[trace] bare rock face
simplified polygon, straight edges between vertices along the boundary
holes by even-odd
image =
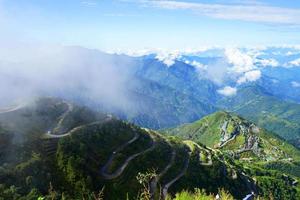
[[[229,136],[227,132],[228,121],[224,121],[224,122],[221,128],[221,135],[220,142],[221,144],[225,142],[229,139]]]
[[[257,125],[251,124],[250,129],[251,132],[257,134],[259,134],[260,130],[259,127],[255,126]]]
[[[254,151],[252,152],[258,155],[259,153],[260,155],[259,142],[259,137],[254,135],[249,135],[247,141],[247,143],[246,143],[244,148],[247,149]]]
[[[235,140],[238,135],[242,135],[245,139],[244,143],[240,147],[239,149],[234,150],[234,154],[238,155],[242,153],[247,151],[251,151],[255,154],[259,156],[261,155],[262,150],[261,150],[259,145],[261,141],[260,140],[259,136],[260,128],[255,125],[251,123],[243,121],[238,118],[237,119],[233,118],[227,118],[229,119],[225,119],[223,123],[220,127],[220,142],[218,145],[219,149],[225,146],[230,142]]]

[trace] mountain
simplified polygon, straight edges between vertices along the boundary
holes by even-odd
[[[207,116],[196,122],[179,126],[171,129],[161,130],[167,135],[177,136],[181,138],[192,140],[196,142],[200,142],[212,148],[213,147],[227,153],[247,166],[248,164],[253,166],[257,164],[258,167],[269,168],[271,167],[284,173],[288,173],[300,177],[300,151],[288,143],[262,128],[249,121],[242,118],[235,114],[226,112],[218,112],[211,115]]]
[[[292,48],[269,48],[262,50],[251,49],[253,50],[237,49],[229,52],[235,55],[229,55],[226,49],[212,49],[205,51],[162,56],[158,53],[137,57],[104,53],[96,50],[92,50],[79,47],[63,47],[53,53],[43,52],[43,58],[30,58],[13,63],[6,60],[0,63],[1,69],[9,69],[0,72],[0,77],[3,82],[0,86],[3,94],[10,94],[1,96],[0,106],[4,101],[11,102],[19,97],[28,96],[55,96],[85,105],[92,109],[108,112],[113,114],[124,120],[132,122],[140,126],[155,129],[169,128],[194,121],[219,110],[226,110],[235,112],[285,139],[299,147],[300,135],[299,115],[300,117],[299,100],[300,93],[299,67],[292,65],[299,56],[299,50]],[[224,96],[220,91],[229,86],[237,93],[232,96]],[[260,79],[245,78],[248,72],[256,71]],[[41,75],[39,66],[44,66],[46,72]],[[20,69],[31,68],[30,73]],[[233,59],[239,61],[239,57],[241,62],[236,63]],[[51,64],[44,61],[51,60]],[[30,77],[29,74],[36,74]]]
[[[299,86],[300,78],[300,69],[299,67],[289,68],[282,67],[279,67],[275,68],[264,68],[262,71],[265,77],[258,81],[259,85],[264,88],[276,97],[281,99],[286,100],[297,102],[299,103],[300,101],[300,84]]]
[[[213,82],[206,78],[199,77],[199,73],[195,67],[182,61],[175,60],[173,65],[168,67],[166,64],[160,61],[155,58],[151,58],[145,57],[140,64],[136,68],[135,76],[138,77],[155,82],[181,92],[190,96],[192,96],[200,101],[211,105],[217,100],[218,96],[216,91],[218,87]]]
[[[253,156],[260,160],[272,160],[287,159],[289,155],[297,160],[300,160],[300,151],[293,147],[283,140],[275,136],[271,133],[259,127],[253,123],[233,113],[231,113],[220,111],[205,117],[198,121],[173,128],[164,130],[169,135],[178,136],[185,139],[189,139],[194,141],[203,143],[211,148],[215,148],[232,151],[240,155],[241,155],[245,152],[252,152]]]
[[[149,97],[153,98],[146,100],[142,100],[143,104],[135,104],[145,106],[139,109],[139,114],[134,117],[126,118],[139,125],[157,129],[177,126],[183,123],[192,122],[206,115],[218,110],[226,110],[237,113],[249,120],[287,140],[297,146],[300,136],[300,117],[300,107],[297,102],[298,94],[298,88],[291,89],[291,84],[292,80],[297,81],[297,68],[262,68],[263,76],[256,82],[252,82],[246,83],[237,87],[237,94],[230,97],[224,97],[216,92],[220,86],[205,76],[205,71],[198,71],[195,67],[180,61],[176,61],[172,66],[168,67],[154,58],[146,58],[138,68],[135,76],[143,77],[139,83],[135,90],[140,96],[133,101],[138,102],[138,98]],[[207,58],[199,56],[191,56],[183,58],[196,60],[208,65],[212,63],[221,64],[218,57],[213,57]],[[158,98],[160,103],[151,104],[151,102],[156,102]],[[287,74],[281,77],[280,74]]]
[[[300,105],[294,102],[281,100],[275,97],[263,88],[257,85],[252,86],[248,86],[240,89],[236,96],[229,98],[221,100],[219,105],[221,105],[231,111],[235,112],[248,119],[256,123],[260,126],[265,128],[270,131],[275,133],[281,137],[287,140],[291,141],[295,141],[299,139],[300,135],[300,126],[299,122],[300,118]]]
[[[175,137],[166,137],[154,131],[136,126],[117,119],[110,115],[99,113],[63,100],[50,98],[44,98],[18,106],[1,109],[0,118],[0,160],[0,197],[7,199],[37,199],[40,195],[49,198],[84,199],[93,199],[100,189],[104,191],[105,199],[128,199],[136,198],[140,190],[146,185],[151,195],[156,198],[161,195],[174,194],[184,189],[202,188],[211,193],[217,193],[219,188],[224,188],[239,199],[254,191],[262,196],[268,196],[271,190],[275,198],[284,199],[297,199],[297,188],[293,177],[280,174],[275,171],[257,168],[246,168],[235,162],[226,154],[190,140],[180,140]]]
[[[129,112],[125,115],[125,119],[139,125],[156,129],[173,126],[189,121],[192,121],[204,116],[215,111],[216,109],[214,106],[205,104],[198,99],[191,95],[186,94],[182,92],[156,82],[145,79],[139,79],[131,82],[131,84],[137,85],[131,92],[131,99],[135,104],[134,111]]]
[[[87,49],[79,47],[58,47],[51,52],[40,50],[43,58],[29,58],[12,63],[8,61],[4,62],[0,62],[0,77],[3,82],[0,89],[2,91],[0,105],[4,102],[12,102],[18,98],[36,96],[53,96],[58,97],[86,105],[91,108],[112,113],[125,120],[130,121],[142,126],[154,129],[174,126],[183,123],[195,120],[217,110],[212,102],[216,101],[215,85],[209,81],[198,79],[198,74],[195,68],[180,61],[176,61],[172,67],[168,67],[162,62],[150,55],[138,57],[133,57],[124,55],[110,54],[95,50]],[[46,73],[40,74],[40,66],[42,66]],[[30,72],[20,69],[30,68]],[[26,91],[22,88],[26,84]],[[46,63],[49,59],[52,63]],[[1,70],[6,68],[11,70]],[[198,87],[198,85],[203,85],[203,87]],[[2,95],[2,93],[8,94],[10,95]]]

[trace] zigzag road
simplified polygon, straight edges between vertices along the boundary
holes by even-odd
[[[70,113],[73,111],[73,105],[71,103],[67,102],[62,102],[66,104],[67,104],[68,108],[67,111],[62,114],[59,121],[56,126],[53,130],[52,132],[54,133],[58,133],[62,126],[62,124],[65,119],[68,115]]]
[[[139,134],[135,133],[134,137],[130,140],[117,148],[110,157],[107,162],[101,170],[101,175],[106,179],[112,179],[116,178],[121,175],[129,163],[130,161],[143,154],[154,149],[155,145],[154,139],[153,139],[151,135],[151,143],[150,147],[143,151],[132,155],[125,160],[125,161],[114,173],[110,174],[106,172],[118,152],[122,151],[123,149],[135,141],[139,138]],[[108,116],[105,120],[91,123],[89,124],[79,126],[74,128],[66,133],[62,134],[53,134],[58,132],[61,128],[64,120],[73,109],[73,105],[67,102],[64,102],[68,105],[68,109],[65,113],[64,112],[60,118],[60,119],[55,128],[54,127],[52,131],[49,131],[45,134],[43,136],[44,139],[57,139],[62,138],[68,136],[77,131],[87,126],[104,123],[112,119],[112,117]]]
[[[56,126],[57,127],[54,127],[52,131],[49,131],[45,134],[43,136],[44,139],[49,139],[62,138],[68,136],[77,131],[87,126],[88,126],[105,123],[111,120],[112,118],[112,116],[107,116],[107,118],[102,121],[98,121],[83,125],[78,126],[63,134],[55,134],[53,133],[57,133],[60,128],[61,130],[62,124],[64,120],[67,116],[67,115],[71,113],[73,109],[73,105],[72,104],[68,102],[63,102],[66,103],[68,106],[68,110],[62,114],[59,121]]]
[[[118,153],[137,140],[140,136],[136,132],[132,139],[121,145],[111,154],[108,160],[104,166],[100,169],[100,173],[104,179],[109,180],[114,179],[120,176],[124,171],[130,162],[137,157],[150,151],[155,148],[155,140],[151,134],[149,134],[151,138],[151,143],[149,147],[143,151],[134,154],[128,157],[124,162],[115,172],[111,173],[107,172],[117,154]],[[43,139],[57,139],[62,138],[68,136],[77,131],[87,126],[105,123],[111,120],[113,118],[109,115],[105,120],[79,126],[74,128],[67,132],[63,134],[57,134],[62,127],[63,122],[68,115],[73,109],[73,105],[67,102],[63,102],[68,105],[68,110],[61,115],[60,119],[55,127],[50,131],[43,135]],[[155,191],[157,190],[157,185],[161,177],[164,176],[174,163],[176,155],[176,151],[172,148],[171,158],[168,164],[150,183],[150,188],[151,200],[153,200],[155,195]],[[170,181],[163,186],[162,195],[163,199],[165,199],[167,195],[169,188],[186,173],[189,165],[191,152],[189,152],[183,168],[179,174]],[[0,114],[2,114],[16,111],[24,107],[26,105],[22,104],[15,107],[7,109],[0,109]],[[208,166],[212,165],[211,155],[209,155],[209,159],[208,163],[202,163],[202,165],[206,165]]]
[[[194,142],[192,143],[198,147],[198,148],[207,152],[208,154],[208,162],[206,163],[201,162],[200,164],[204,166],[211,166],[213,164],[212,161],[212,157],[211,152],[208,152],[210,151],[202,147],[198,144]]]
[[[54,134],[53,134],[49,131],[42,137],[45,139],[58,138],[62,138],[68,136],[81,129],[85,127],[94,125],[98,124],[102,124],[107,122],[111,120],[112,118],[110,117],[108,117],[102,121],[93,122],[91,123],[79,126],[72,129],[66,133],[58,135]]]
[[[24,105],[26,104],[21,104],[19,105],[15,106],[17,107],[5,108],[0,109],[0,114],[3,114],[16,111],[26,106]]]
[[[160,173],[155,177],[154,177],[150,183],[150,190],[151,200],[154,200],[155,196],[155,192],[157,189],[157,185],[160,179],[171,167],[174,163],[176,155],[176,151],[173,149],[172,148],[171,158],[168,164],[161,173]]]
[[[189,165],[190,157],[191,152],[188,153],[188,158],[186,160],[183,168],[181,172],[174,178],[169,182],[167,183],[163,186],[162,195],[163,199],[167,199],[166,198],[168,191],[169,187],[171,186],[178,180],[183,176],[184,176],[187,170]]]
[[[134,154],[127,158],[123,164],[114,172],[112,173],[108,173],[107,170],[111,164],[113,160],[116,156],[118,152],[120,152],[126,147],[132,143],[136,140],[137,140],[139,136],[136,134],[133,138],[116,149],[109,158],[105,165],[101,168],[100,173],[105,179],[110,180],[119,177],[123,172],[128,165],[130,161],[141,155],[150,151],[154,149],[155,147],[155,142],[151,135],[150,134],[151,139],[151,143],[150,147],[145,150],[138,153]]]

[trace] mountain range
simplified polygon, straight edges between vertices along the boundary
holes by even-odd
[[[79,47],[62,47],[53,52],[37,52],[43,55],[14,62],[0,58],[0,79],[4,81],[1,87],[0,113],[0,194],[6,199],[36,199],[41,196],[48,198],[83,199],[92,199],[100,193],[107,199],[134,199],[146,192],[151,199],[167,198],[183,191],[190,191],[196,188],[204,189],[206,193],[217,194],[223,189],[238,200],[253,192],[263,198],[286,199],[299,199],[300,155],[300,76],[299,49],[292,47],[272,47],[260,49],[243,48],[225,49],[216,48],[203,51],[187,52],[151,52],[144,55],[134,56],[122,54],[111,54]],[[40,66],[45,66],[45,72],[40,74]],[[30,66],[31,71],[23,70]]]

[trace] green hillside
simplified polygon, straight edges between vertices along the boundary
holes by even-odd
[[[279,138],[273,134],[234,114],[226,112],[217,112],[193,123],[183,125],[175,128],[163,130],[167,135],[177,136],[184,139],[189,139],[199,143],[202,143],[212,148],[216,148],[238,160],[245,163],[255,163],[261,166],[279,170],[285,173],[292,174],[299,177],[300,173],[299,169],[300,151],[288,143]]]
[[[281,100],[269,94],[262,88],[258,86],[249,86],[240,89],[236,96],[220,101],[219,103],[222,107],[239,114],[244,117],[258,124],[257,125],[275,133],[281,137],[296,144],[300,137],[300,127],[299,123],[300,119],[300,105],[296,103],[292,102],[286,101]]]
[[[220,188],[224,188],[238,200],[253,191],[263,197],[268,197],[271,192],[277,199],[297,199],[297,189],[292,176],[285,176],[272,170],[244,167],[242,163],[236,163],[226,154],[189,140],[182,141],[175,137],[165,137],[154,131],[142,128],[113,118],[109,115],[94,112],[90,110],[64,101],[47,98],[10,112],[0,114],[0,148],[1,152],[0,181],[0,199],[37,199],[40,195],[50,199],[96,199],[97,194],[102,190],[105,199],[136,199],[140,193],[146,189],[154,199],[186,190],[192,191],[196,188],[204,189],[209,193],[217,194]]]

